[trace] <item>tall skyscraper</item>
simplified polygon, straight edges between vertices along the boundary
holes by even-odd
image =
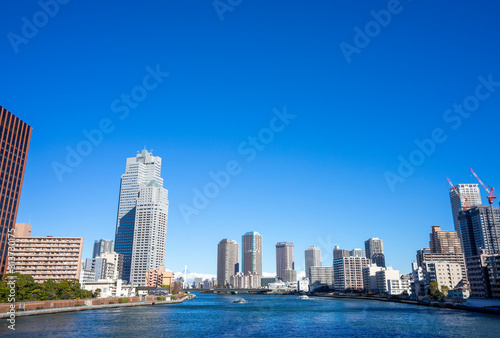
[[[230,277],[236,275],[239,271],[239,246],[237,242],[233,240],[229,239],[224,239],[219,242],[218,247],[217,275],[217,281],[222,287],[226,287],[230,282]]]
[[[309,246],[305,251],[305,265],[306,275],[310,280],[311,276],[310,267],[313,266],[322,266],[321,256],[321,252],[320,249],[314,246]]]
[[[375,264],[380,267],[385,267],[385,256],[384,251],[383,240],[382,240],[378,238],[371,238],[365,241],[365,247],[366,257],[370,259]]]
[[[459,211],[459,229],[461,234],[462,248],[466,258],[479,255],[483,253],[483,249],[488,254],[492,255],[496,254],[500,254],[500,245],[499,241],[500,229],[500,209],[494,208],[490,208],[490,206],[476,206],[468,209]]]
[[[8,264],[7,262],[8,250],[9,234],[14,235],[13,230],[16,220],[27,158],[32,130],[30,126],[4,108],[0,106],[0,133],[1,137],[0,162],[0,247],[0,274],[6,273]]]
[[[280,242],[276,244],[276,271],[277,277],[281,279],[281,280],[285,280],[285,270],[289,269],[294,271],[294,247],[293,243],[287,242]]]
[[[262,275],[262,237],[259,233],[254,231],[246,233],[242,238],[242,271],[245,275],[249,273]]]
[[[460,240],[456,231],[442,231],[439,226],[432,226],[432,232],[430,235],[430,248],[432,253],[452,253],[461,254],[462,250]]]
[[[461,201],[456,192],[451,188],[449,190],[453,218],[454,222],[455,230],[460,237],[459,228],[460,228],[458,214],[462,207],[467,197],[469,207],[478,206],[482,205],[482,203],[479,189],[478,184],[459,184],[455,186],[455,188],[461,196],[463,200]]]
[[[163,180],[161,176],[161,158],[144,149],[134,157],[126,159],[126,171],[121,178],[120,190],[115,241],[115,251],[123,255],[123,265],[122,278],[131,282],[132,266],[134,257],[135,278],[142,280],[146,271],[157,268],[164,265],[164,261],[168,211],[168,191],[163,188]],[[143,277],[138,275],[144,271]]]
[[[167,230],[168,212],[169,201],[168,200],[168,191],[153,180],[147,185],[141,185],[136,205],[136,213],[134,231],[134,237],[131,261],[130,282],[136,285],[146,286],[146,281],[145,277],[148,270],[155,269],[165,265],[165,257]]]
[[[101,240],[96,240],[94,243],[93,258],[95,258],[100,256],[102,255],[100,254],[113,252],[114,249],[113,240],[99,239]]]

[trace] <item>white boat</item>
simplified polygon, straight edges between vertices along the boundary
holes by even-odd
[[[298,298],[302,300],[306,300],[311,299],[306,295],[302,295],[298,297]]]
[[[243,303],[247,303],[245,299],[241,298],[237,298],[239,299],[236,299],[232,302],[235,303],[241,304]]]

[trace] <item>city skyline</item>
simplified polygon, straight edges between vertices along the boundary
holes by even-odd
[[[404,242],[427,243],[429,226],[440,224],[443,230],[454,230],[446,177],[456,184],[477,184],[467,170],[472,166],[487,185],[498,186],[496,158],[492,157],[490,126],[498,125],[500,104],[498,50],[496,3],[436,3],[431,11],[423,2],[402,2],[402,11],[348,61],[339,44],[354,44],[356,32],[374,20],[370,12],[386,10],[387,2],[321,3],[314,7],[296,3],[243,2],[221,20],[210,3],[200,4],[147,2],[141,6],[110,1],[99,5],[98,11],[92,3],[72,3],[61,7],[57,15],[32,38],[14,48],[6,35],[22,33],[24,16],[30,19],[41,10],[37,2],[6,3],[3,64],[0,104],[34,128],[17,221],[34,224],[33,236],[84,236],[84,257],[92,257],[92,243],[99,238],[114,239],[119,176],[123,174],[123,160],[145,146],[164,159],[163,168],[170,192],[169,241],[165,259],[176,258],[169,270],[216,273],[214,245],[222,238],[238,238],[249,229],[258,229],[266,238],[263,244],[263,272],[274,272],[274,244],[281,240],[293,241],[297,254],[312,244],[322,250],[324,266],[331,260],[332,245],[360,249],[368,237],[384,238],[386,265],[407,273],[416,249]],[[192,248],[182,240],[186,232],[193,233]],[[190,207],[189,223],[179,207]],[[304,270],[302,257],[296,263],[298,272]],[[282,236],[285,229],[294,236]],[[211,252],[204,258],[197,252]]]

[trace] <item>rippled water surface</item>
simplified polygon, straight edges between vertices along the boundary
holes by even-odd
[[[500,316],[482,314],[446,309],[438,309],[412,305],[361,300],[348,300],[317,298],[306,300],[300,300],[295,296],[249,295],[226,295],[198,294],[196,300],[177,305],[163,306],[146,306],[130,308],[98,310],[17,318],[16,332],[8,330],[4,319],[1,325],[2,333],[12,334],[27,337],[47,336],[76,337],[151,337],[176,336],[202,337],[213,336],[352,336],[465,337],[500,337]],[[233,304],[233,300],[240,297],[247,299],[247,304]]]

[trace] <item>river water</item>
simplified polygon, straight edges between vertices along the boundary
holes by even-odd
[[[475,313],[455,310],[430,308],[421,306],[373,301],[319,298],[301,300],[294,296],[264,295],[227,295],[199,294],[195,301],[187,301],[182,304],[166,306],[145,306],[129,308],[98,310],[27,317],[21,317],[17,319],[15,332],[7,329],[5,321],[1,324],[1,332],[26,337],[42,337],[49,336],[72,337],[160,337],[174,336],[193,337],[244,336],[285,336],[289,337],[304,336],[359,336],[363,337],[384,336],[427,337],[500,337],[500,316]],[[236,304],[231,302],[240,296],[247,300],[247,304]]]

